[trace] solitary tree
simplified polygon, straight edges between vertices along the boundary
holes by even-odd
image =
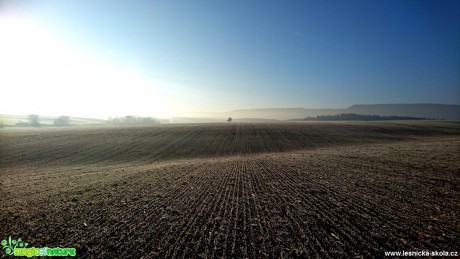
[[[228,123],[229,121],[229,124],[232,120],[232,118],[230,116],[227,120]]]
[[[28,115],[28,120],[30,125],[34,127],[36,127],[40,126],[39,115],[31,114],[32,115]]]

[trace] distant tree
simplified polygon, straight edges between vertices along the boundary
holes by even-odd
[[[68,116],[60,116],[60,117],[55,119],[54,121],[54,125],[57,126],[66,126],[70,124],[70,117]]]
[[[229,124],[232,120],[232,118],[230,116],[227,120],[228,123],[229,121]]]
[[[40,126],[40,124],[39,115],[31,114],[32,115],[28,115],[28,119],[30,126],[36,127]]]
[[[3,122],[0,123],[0,128],[3,128],[4,126]]]

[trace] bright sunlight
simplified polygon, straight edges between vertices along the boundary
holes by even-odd
[[[0,63],[2,94],[5,99],[0,104],[1,113],[21,114],[19,113],[56,114],[75,116],[83,116],[103,118],[130,114],[142,116],[168,116],[171,110],[161,96],[161,90],[153,79],[144,77],[135,70],[122,69],[103,62],[80,50],[67,44],[45,28],[39,24],[22,19],[8,17],[0,19],[0,33],[3,37],[0,43]]]

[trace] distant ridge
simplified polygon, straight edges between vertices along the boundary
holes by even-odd
[[[279,120],[302,119],[306,117],[310,117],[330,115],[335,115],[345,113],[351,113],[367,115],[392,116],[398,116],[424,118],[433,119],[456,120],[460,120],[460,105],[436,104],[359,104],[353,105],[345,109],[316,109],[294,108],[273,108],[247,109],[236,110],[218,114],[223,117],[244,118],[275,119]]]
[[[450,120],[460,120],[460,105],[432,104],[370,104],[366,105],[353,105],[345,110],[348,113],[354,113],[368,115],[393,116],[403,116],[425,118],[441,119]]]
[[[232,117],[235,119],[250,118],[269,119],[282,120],[297,119],[301,119],[309,116],[328,115],[334,115],[332,114],[342,113],[343,109],[316,109],[294,108],[263,108],[259,109],[253,109],[237,110],[226,112],[221,114],[228,117]]]
[[[426,104],[356,104],[344,109],[316,109],[294,108],[270,108],[248,109],[242,109],[225,112],[215,113],[210,112],[192,113],[182,117],[172,117],[159,119],[160,123],[226,123],[227,117],[232,117],[234,122],[259,122],[268,123],[287,120],[302,120],[308,117],[327,116],[343,114],[375,115],[382,116],[391,116],[449,120],[460,120],[460,105],[444,104],[434,104],[428,103]],[[0,125],[12,126],[20,121],[27,122],[29,116],[25,115],[14,115],[0,114]],[[107,120],[88,118],[70,117],[70,125],[105,125]],[[54,120],[59,116],[44,116],[40,115],[40,123],[46,125],[52,125]]]

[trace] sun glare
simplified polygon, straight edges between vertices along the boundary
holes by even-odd
[[[0,42],[0,82],[3,99],[0,105],[0,113],[25,114],[34,113],[46,115],[59,115],[82,116],[105,118],[109,116],[137,115],[142,116],[168,116],[169,110],[158,96],[161,90],[156,82],[150,78],[146,78],[136,71],[117,67],[99,60],[89,53],[84,53],[66,43],[53,34],[44,27],[29,21],[12,18],[0,18],[0,34],[2,38]]]

